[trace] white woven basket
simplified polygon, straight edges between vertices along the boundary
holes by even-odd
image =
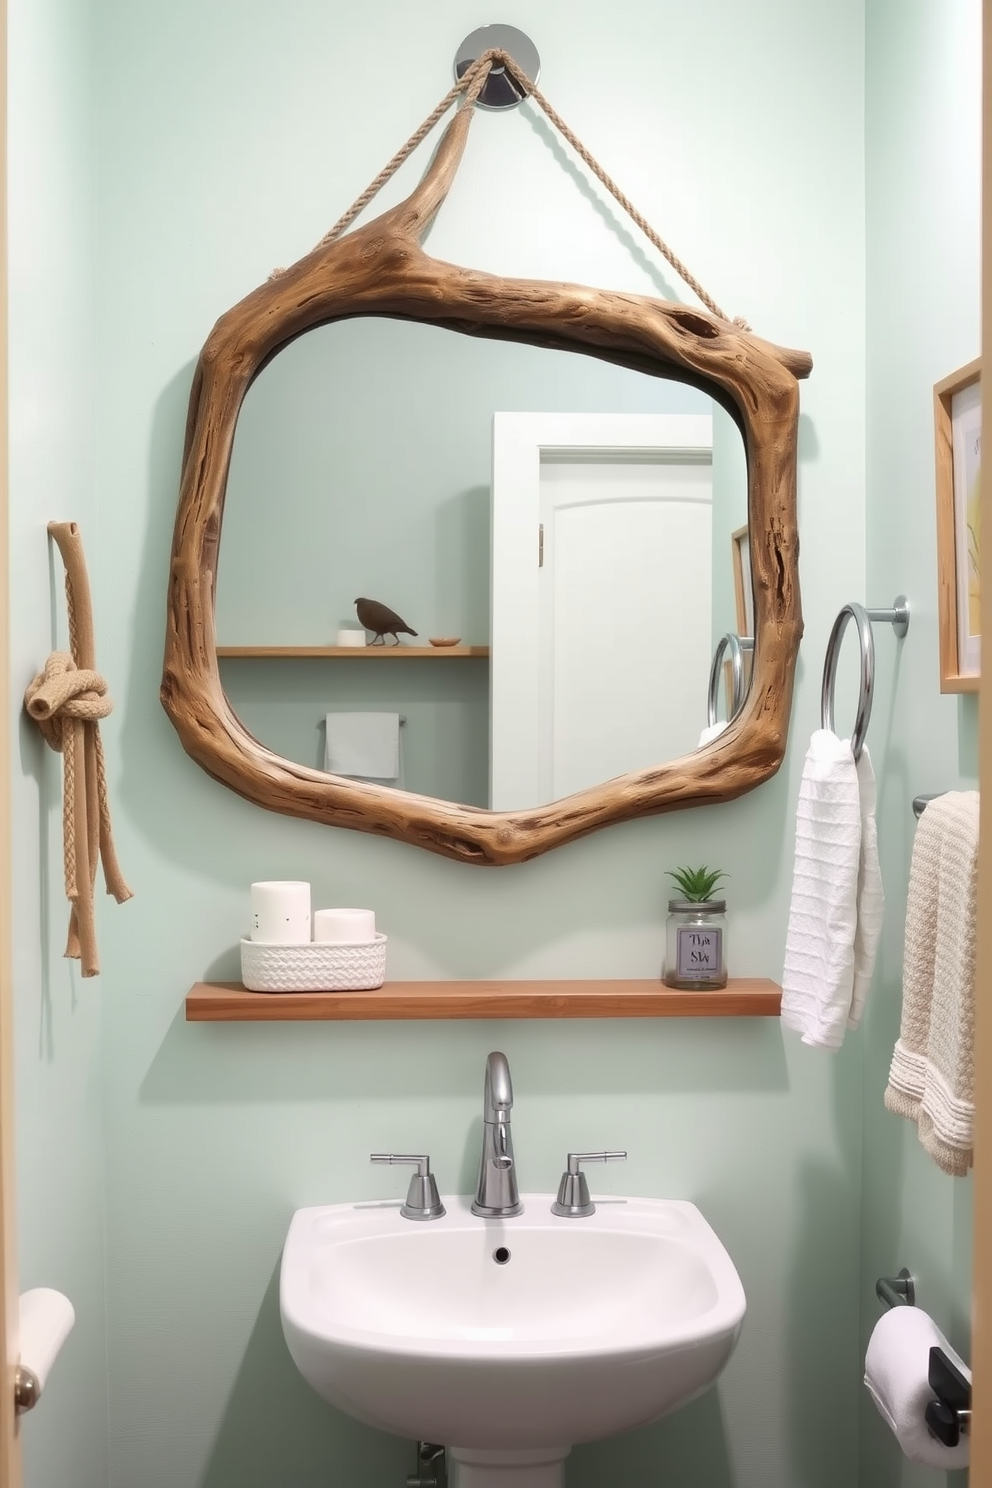
[[[354,943],[315,942],[296,944],[277,944],[241,939],[242,982],[248,990],[261,992],[342,991],[374,989],[382,986],[385,979],[386,935],[377,933],[373,941]]]

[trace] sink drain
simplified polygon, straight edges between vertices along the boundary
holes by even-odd
[[[492,1257],[496,1264],[501,1265],[507,1264],[510,1259],[511,1252],[508,1248],[501,1246],[493,1251]]]

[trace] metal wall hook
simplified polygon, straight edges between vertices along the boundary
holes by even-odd
[[[537,82],[540,74],[540,55],[527,34],[510,25],[498,23],[479,27],[463,40],[454,57],[454,75],[459,80],[472,64],[488,50],[497,49],[505,51],[532,82]],[[524,98],[516,83],[502,67],[494,66],[486,80],[477,101],[477,106],[490,111],[501,111],[518,106]]]
[[[861,683],[857,715],[851,742],[855,761],[860,758],[870,719],[873,700],[875,666],[872,622],[891,623],[895,636],[901,639],[907,634],[909,626],[909,606],[905,595],[897,595],[892,607],[867,609],[858,603],[849,603],[842,608],[834,622],[827,645],[821,692],[821,727],[834,732],[834,691],[841,644],[848,621],[854,619],[858,631],[861,659]]]

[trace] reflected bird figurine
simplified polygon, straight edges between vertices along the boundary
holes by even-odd
[[[417,632],[409,627],[399,615],[383,603],[367,598],[357,598],[355,602],[357,616],[364,629],[374,632],[373,646],[377,643],[385,644],[384,635],[393,634],[395,645],[399,645],[399,632],[417,636]]]

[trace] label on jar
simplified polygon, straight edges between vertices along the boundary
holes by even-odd
[[[677,975],[682,980],[716,980],[722,978],[722,928],[705,928],[698,926],[685,926],[677,929]]]

